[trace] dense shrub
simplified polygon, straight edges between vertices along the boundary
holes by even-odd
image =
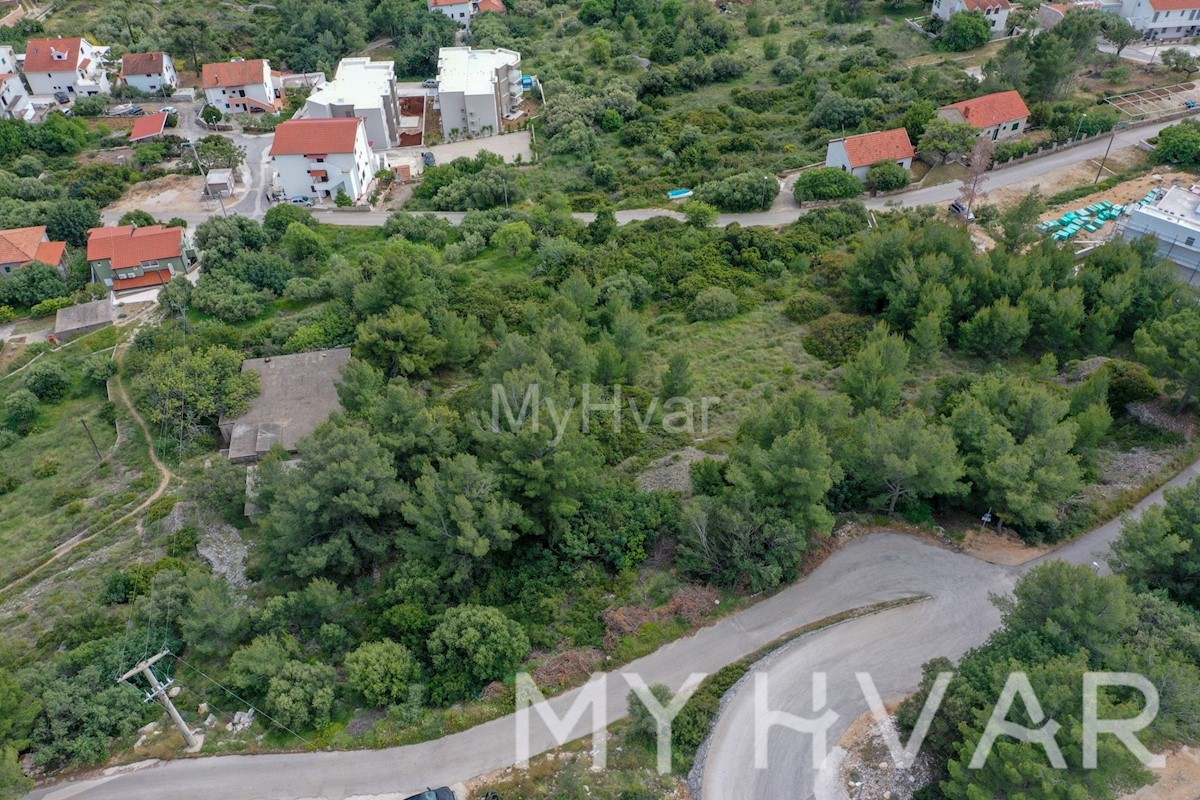
[[[68,375],[61,365],[50,361],[40,361],[28,368],[24,382],[24,386],[40,400],[54,402],[60,400],[65,396],[70,385]]]
[[[1107,401],[1113,416],[1124,414],[1129,403],[1144,402],[1157,398],[1161,392],[1160,388],[1145,366],[1134,362],[1114,359],[1105,363],[1101,371],[1107,373],[1109,379]]]
[[[873,328],[873,321],[869,318],[837,312],[832,312],[816,320],[812,323],[809,335],[804,337],[803,344],[809,353],[834,365],[840,365],[857,353],[865,343],[868,335]]]
[[[745,212],[769,209],[779,191],[779,181],[773,176],[762,173],[749,172],[702,184],[695,190],[695,199],[728,212]]]
[[[822,294],[808,290],[802,290],[790,297],[785,306],[785,314],[794,321],[801,324],[808,323],[829,313],[833,310],[833,305],[829,298]]]
[[[820,167],[803,172],[795,182],[794,195],[797,201],[829,200],[855,197],[863,192],[863,184],[856,176],[835,167]]]
[[[734,293],[722,287],[709,287],[699,292],[688,309],[688,318],[691,322],[728,319],[736,315],[738,311],[738,300]]]

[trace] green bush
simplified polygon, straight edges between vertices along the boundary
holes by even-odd
[[[832,312],[814,321],[811,326],[809,335],[803,338],[804,348],[811,354],[834,365],[839,365],[850,359],[862,348],[873,326],[873,321],[869,318],[837,312]]]
[[[809,290],[801,290],[789,298],[785,306],[785,314],[794,321],[801,324],[807,323],[824,316],[833,310],[833,305],[830,299],[821,293]]]
[[[46,299],[34,305],[30,310],[31,316],[35,318],[47,316],[55,313],[59,310],[74,305],[73,299],[68,296]]]
[[[690,768],[697,751],[709,734],[719,709],[721,699],[730,688],[747,673],[748,665],[740,662],[726,666],[706,678],[680,711],[672,726],[673,769],[685,772]]]
[[[738,300],[734,293],[722,287],[708,287],[697,294],[688,309],[688,319],[693,322],[700,321],[721,320],[730,318],[738,314]]]
[[[185,558],[195,554],[199,543],[199,533],[195,527],[190,525],[185,525],[167,536],[166,551],[169,558]]]
[[[178,498],[173,496],[166,496],[156,499],[144,512],[148,521],[157,521],[165,518],[171,513],[178,501]]]
[[[769,209],[779,191],[779,182],[774,176],[763,173],[748,172],[701,184],[694,192],[695,199],[726,212],[745,212]]]
[[[34,394],[40,401],[56,402],[62,399],[66,394],[70,386],[70,382],[67,374],[63,367],[57,363],[48,361],[40,361],[27,369],[24,383],[24,387]]]
[[[877,191],[895,191],[906,187],[910,181],[909,173],[904,167],[893,161],[884,161],[870,167],[867,177],[867,185]]]
[[[1129,403],[1150,401],[1158,397],[1161,393],[1160,387],[1144,365],[1114,358],[1104,364],[1100,371],[1107,373],[1109,377],[1107,400],[1111,413],[1115,416],[1124,414]]]
[[[52,458],[46,458],[39,461],[32,469],[31,474],[34,478],[41,479],[51,477],[57,474],[60,468],[60,463],[56,460]]]
[[[15,490],[20,485],[20,481],[18,477],[7,473],[0,473],[0,496]]]
[[[13,431],[0,428],[0,450],[3,450],[9,447],[20,439],[19,435]]]
[[[819,167],[803,172],[796,181],[794,187],[794,196],[797,201],[832,200],[854,197],[863,192],[863,184],[856,176],[835,167]]]

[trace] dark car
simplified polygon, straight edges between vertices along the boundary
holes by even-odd
[[[405,800],[457,800],[452,790],[447,787],[442,787],[437,789],[431,789],[408,798]]]
[[[432,152],[426,151],[421,153],[424,165],[428,167],[435,166],[436,164],[436,157]]]
[[[975,219],[975,215],[962,203],[956,201],[951,203],[948,209],[951,214],[965,219],[969,222],[973,222]]]
[[[64,91],[54,92],[54,98],[58,104],[63,105],[70,103],[71,99],[69,94]]]

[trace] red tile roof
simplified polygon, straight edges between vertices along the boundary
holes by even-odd
[[[0,83],[6,82],[9,79],[17,76],[17,73],[2,73],[0,76]]]
[[[506,7],[501,0],[479,0],[478,7],[478,12],[487,12],[506,13]]]
[[[121,68],[121,76],[125,77],[129,75],[162,75],[164,70],[165,53],[161,52],[149,53],[127,54],[122,57]]]
[[[124,279],[114,278],[113,285],[114,291],[120,291],[164,285],[171,280],[172,275],[169,269],[147,271],[142,275]]]
[[[17,264],[22,267],[35,260],[57,267],[62,261],[66,246],[65,242],[46,242],[46,226],[36,226],[6,230],[0,230],[0,264]]]
[[[429,4],[429,7],[439,7],[464,4],[469,2],[469,0],[428,0]]]
[[[156,113],[138,118],[133,127],[130,134],[130,141],[135,142],[163,134],[169,113],[161,111]]]
[[[137,227],[129,225],[108,228],[96,228],[89,230],[87,256],[89,261],[110,260],[112,269],[120,269],[136,267],[148,261],[182,257],[183,228],[165,228],[160,225]]]
[[[1196,0],[1150,0],[1150,6],[1157,11],[1186,10],[1200,8],[1200,1]]]
[[[893,130],[875,132],[847,137],[842,141],[852,168],[871,165],[884,161],[897,161],[913,157],[916,153],[905,128],[898,128]]]
[[[206,89],[251,85],[264,83],[264,77],[269,71],[263,58],[244,61],[236,61],[206,64],[202,67],[202,87]]]
[[[939,110],[954,110],[960,113],[966,122],[979,129],[984,129],[1003,123],[1029,116],[1030,112],[1018,91],[1007,91],[986,95],[946,106]]]
[[[1011,3],[1007,0],[963,0],[965,8],[972,11],[978,11],[982,12],[988,9],[992,9],[1011,10]]]
[[[276,129],[270,155],[300,155],[346,153],[354,152],[357,133],[363,121],[358,118],[341,118],[337,119],[312,119],[290,120],[280,124]]]
[[[83,40],[77,36],[69,38],[32,38],[25,45],[25,72],[74,72],[79,63],[79,48],[83,46]],[[66,54],[66,59],[54,59],[54,53]]]
[[[41,38],[27,40],[24,72],[54,72],[75,71],[79,62],[79,57],[82,41],[80,37],[52,39]],[[65,54],[65,58],[57,59],[53,56],[57,54]]]

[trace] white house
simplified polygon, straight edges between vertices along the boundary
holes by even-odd
[[[33,95],[52,95],[57,92],[65,92],[71,95],[85,96],[110,92],[111,88],[108,76],[104,68],[109,48],[95,46],[85,39],[75,37],[71,38],[46,39],[29,39],[21,67]]]
[[[993,37],[1003,36],[1007,31],[1007,21],[1011,6],[1009,0],[933,0],[932,11],[933,15],[947,21],[952,15],[962,12],[978,11],[983,14],[990,24]]]
[[[1020,134],[1027,126],[1030,112],[1018,91],[1007,91],[985,95],[942,107],[937,112],[939,118],[953,122],[970,124],[978,130],[981,137],[989,137],[994,141],[1004,140]]]
[[[473,0],[427,0],[427,7],[430,12],[441,13],[463,26],[469,28],[471,19],[476,10]]]
[[[1195,36],[1200,29],[1200,0],[1122,0],[1119,10],[1120,16],[1124,17],[1149,40],[1166,40]]]
[[[288,197],[310,196],[316,198],[335,198],[341,188],[357,203],[365,197],[378,169],[379,160],[374,156],[369,146],[364,121],[358,118],[294,119],[280,124],[276,129],[270,155],[275,181]]]
[[[325,84],[306,99],[303,117],[310,119],[360,118],[364,120],[369,144],[374,149],[384,149],[398,145],[401,125],[401,106],[396,87],[394,61],[375,61],[365,58],[344,58],[339,64],[334,80]]]
[[[916,151],[911,143],[906,129],[902,127],[890,130],[875,132],[836,139],[829,142],[827,147],[826,166],[839,168],[864,180],[871,166],[883,162],[894,162],[909,170]]]
[[[120,78],[125,85],[149,94],[161,92],[170,95],[179,84],[179,78],[172,57],[164,52],[128,54],[122,57]]]
[[[276,80],[272,75],[269,62],[264,59],[254,59],[205,64],[202,69],[202,86],[208,104],[227,114],[237,114],[251,112],[274,112],[282,109],[281,90],[276,88]]]
[[[1172,187],[1160,192],[1151,202],[1133,204],[1131,214],[1118,222],[1118,231],[1127,240],[1149,235],[1157,238],[1159,255],[1190,271],[1189,276],[1190,282],[1200,276],[1200,185],[1194,185],[1186,189],[1181,186]]]
[[[34,110],[30,102],[28,92],[17,71],[17,59],[14,49],[9,46],[0,46],[0,119],[19,119],[30,120],[34,115]]]
[[[439,49],[438,66],[438,96],[445,139],[491,135],[500,131],[502,120],[511,116],[522,100],[521,54],[511,50],[500,48],[478,50],[467,47],[448,47]]]

